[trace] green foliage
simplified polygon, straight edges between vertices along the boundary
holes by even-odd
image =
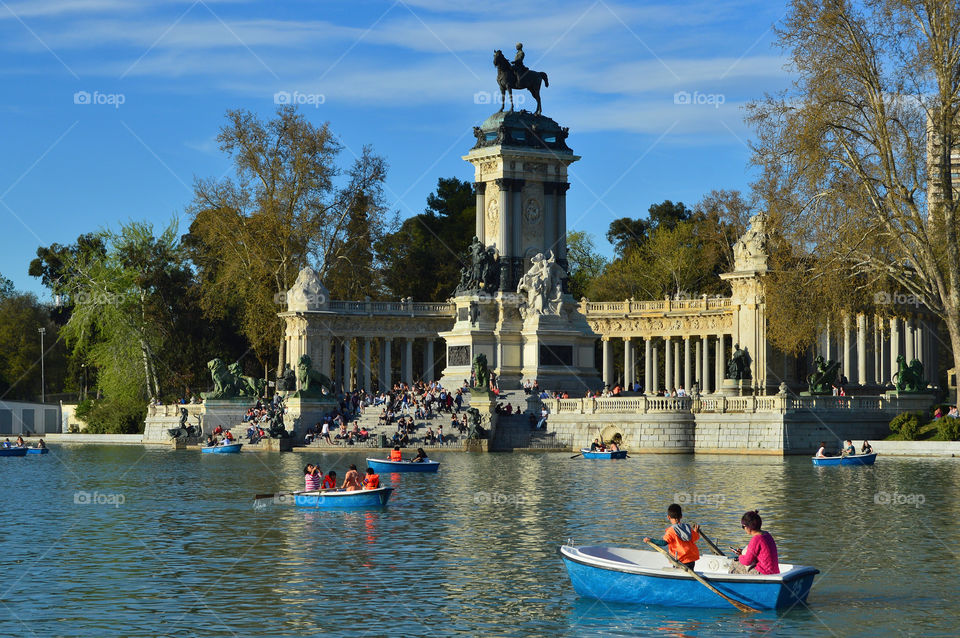
[[[44,355],[44,363],[47,394],[62,388],[66,370],[65,350],[59,342],[57,326],[50,321],[48,308],[38,302],[34,294],[14,292],[8,296],[0,296],[0,397],[8,399],[37,400],[41,395],[41,340],[37,329],[46,328],[44,343],[47,351]]]
[[[951,417],[941,417],[937,422],[937,439],[945,441],[953,441],[960,440],[960,419]]]
[[[568,285],[570,294],[577,300],[585,296],[591,282],[599,276],[607,265],[607,261],[595,248],[592,236],[584,231],[570,231],[567,235]]]
[[[389,295],[398,298],[412,297],[421,301],[444,301],[452,295],[460,279],[460,270],[465,265],[462,260],[476,229],[475,213],[476,197],[471,183],[454,178],[439,178],[436,192],[428,197],[426,211],[404,221],[398,230],[383,237],[375,246],[383,265],[382,274],[384,286]]]
[[[15,293],[14,285],[12,281],[8,278],[4,277],[0,273],[0,300],[7,298],[11,296]]]
[[[90,405],[84,409],[82,417],[78,405],[76,416],[87,423],[87,432],[97,434],[134,434],[143,432],[147,408],[146,402],[134,397],[123,397],[118,399],[107,398],[95,401],[85,401]]]
[[[921,422],[922,415],[918,413],[906,412],[898,415],[891,420],[889,426],[891,431],[899,435],[902,440],[916,440],[921,430],[922,425]]]

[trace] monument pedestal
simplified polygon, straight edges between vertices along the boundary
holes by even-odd
[[[284,426],[291,434],[291,439],[297,442],[301,441],[307,429],[316,425],[322,421],[323,417],[338,408],[338,403],[331,397],[300,397],[293,393],[286,398],[285,402],[287,410],[284,416]]]
[[[492,296],[480,291],[459,294],[453,301],[456,306],[457,319],[451,331],[440,333],[447,345],[447,365],[442,374],[441,383],[448,388],[461,387],[465,381],[470,382],[473,358],[478,354],[485,354],[490,372],[495,373],[499,389],[518,389],[521,383],[522,349],[522,320],[518,309],[520,300],[517,294],[499,292]]]
[[[741,380],[724,378],[718,393],[724,396],[748,396],[753,394],[753,390],[752,379],[745,379]]]
[[[603,385],[595,366],[595,352],[594,345],[597,337],[590,328],[584,316],[579,313],[576,304],[569,295],[565,295],[557,314],[545,314],[529,313],[523,324],[523,365],[521,373],[522,379],[536,380],[540,388],[577,393],[600,389]]]
[[[248,397],[241,398],[219,399],[204,399],[201,411],[201,421],[203,438],[212,433],[219,425],[224,431],[240,426],[248,409],[256,403],[256,399]]]

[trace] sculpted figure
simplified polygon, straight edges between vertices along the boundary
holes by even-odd
[[[328,394],[333,394],[333,384],[331,380],[320,372],[312,369],[312,362],[309,356],[305,354],[299,358],[297,365],[297,378],[300,388],[295,395],[299,397],[320,397],[324,396],[324,390]]]
[[[526,68],[523,63],[524,55],[522,49],[522,44],[517,43],[517,56],[513,64],[505,57],[501,50],[494,50],[494,64],[497,69],[497,80],[501,95],[501,106],[499,110],[503,112],[505,101],[505,93],[509,90],[511,107],[510,111],[514,110],[512,90],[528,90],[537,102],[536,115],[540,115],[542,111],[540,95],[541,83],[545,87],[549,86],[547,74],[543,72],[532,71]]]
[[[487,359],[483,353],[477,353],[474,358],[473,363],[473,370],[475,377],[475,383],[473,387],[484,390],[489,390],[490,376]]]
[[[228,366],[228,370],[235,381],[240,396],[261,397],[266,386],[265,380],[251,377],[243,375],[238,361]]]
[[[832,393],[832,387],[836,379],[839,366],[839,362],[833,361],[826,361],[821,355],[817,355],[814,361],[816,371],[807,376],[807,380],[809,393],[815,395],[823,395]]]
[[[739,344],[735,344],[733,353],[727,367],[727,373],[726,378],[736,380],[751,379],[750,364],[750,358],[748,353],[739,347]]]
[[[542,253],[538,253],[531,258],[531,265],[527,272],[521,279],[517,288],[517,293],[523,295],[524,301],[521,307],[521,312],[525,317],[534,314],[559,314],[562,305],[563,295],[563,281],[567,275],[564,269],[556,263],[555,257],[551,251],[546,259]]]
[[[897,357],[898,370],[895,376],[895,387],[898,393],[910,394],[922,392],[926,387],[926,382],[923,376],[923,364],[917,359],[913,359],[908,366],[906,358],[902,353]]]

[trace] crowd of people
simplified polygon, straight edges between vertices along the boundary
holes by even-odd
[[[15,443],[12,443],[9,438],[5,438],[2,444],[2,448],[29,448],[22,436],[18,436]],[[42,449],[46,447],[44,440],[40,438],[34,448]]]
[[[355,464],[350,464],[341,485],[337,487],[337,473],[332,470],[325,475],[318,465],[310,463],[305,466],[304,471],[305,491],[309,492],[331,490],[353,491],[378,489],[380,485],[379,477],[372,468],[367,467],[362,478]]]

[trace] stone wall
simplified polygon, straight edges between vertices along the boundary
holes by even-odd
[[[695,443],[695,431],[694,416],[689,412],[677,412],[669,414],[646,414],[642,415],[620,414],[598,414],[585,418],[579,415],[565,414],[550,415],[548,419],[548,431],[556,433],[559,439],[572,441],[572,450],[578,450],[587,446],[602,433],[606,441],[618,432],[621,436],[623,446],[634,452],[681,453],[690,453],[694,451]]]

